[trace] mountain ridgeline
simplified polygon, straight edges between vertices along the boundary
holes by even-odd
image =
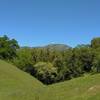
[[[58,51],[64,51],[71,48],[71,47],[65,44],[48,44],[48,45],[36,47],[24,47],[26,46],[20,48],[28,48],[33,49],[31,48],[35,49],[33,48],[42,49],[47,49],[51,50],[55,51],[53,50]]]
[[[44,46],[44,48],[52,50],[64,51],[70,48],[72,48],[67,45],[63,44],[50,44],[46,46]]]

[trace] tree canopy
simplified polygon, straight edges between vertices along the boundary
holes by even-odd
[[[99,37],[92,39],[91,44],[85,44],[87,45],[82,44],[79,45],[74,48],[71,48],[61,49],[61,47],[64,47],[60,45],[60,49],[61,50],[57,49],[59,46],[58,44],[56,48],[55,44],[54,46],[56,49],[53,49],[51,46],[53,45],[50,45],[50,47],[37,48],[25,47],[19,47],[18,42],[14,39],[10,39],[6,36],[2,36],[4,37],[0,37],[0,59],[8,60],[9,61],[15,65],[20,69],[26,72],[27,72],[41,81],[45,84],[50,84],[62,81],[67,80],[84,75],[86,73],[99,73],[100,71],[100,39]]]
[[[2,37],[0,37],[0,58],[3,59],[11,59],[16,56],[16,52],[19,47],[19,46],[16,40],[15,39],[11,39],[11,40],[5,35]]]

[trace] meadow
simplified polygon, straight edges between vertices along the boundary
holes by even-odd
[[[39,81],[30,75],[25,72],[24,72],[20,70],[14,66],[5,62],[5,61],[0,60],[0,100],[100,100],[100,74],[90,75],[89,74],[82,77],[76,78],[73,79],[68,81],[58,83],[51,85],[47,85],[49,86],[44,85]]]

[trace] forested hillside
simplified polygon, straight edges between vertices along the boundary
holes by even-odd
[[[4,37],[0,37],[0,59],[6,60],[7,61],[12,64],[17,66],[20,69],[26,72],[27,72],[45,84],[51,84],[67,80],[81,76],[83,76],[86,72],[86,74],[89,73],[93,74],[98,73],[100,72],[100,39],[99,37],[92,39],[90,44],[85,44],[79,45],[74,48],[72,48],[66,45],[56,44],[52,44],[45,47],[37,48],[33,47],[35,48],[25,47],[23,48],[19,46],[17,41],[14,39],[10,39],[6,36],[2,36]]]

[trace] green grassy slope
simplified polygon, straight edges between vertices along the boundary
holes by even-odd
[[[41,83],[37,80],[26,73],[21,71],[15,67],[7,63],[4,63],[6,62],[0,60],[0,100],[37,100],[38,98],[38,94],[41,93],[42,93],[42,88],[44,87],[42,83]]]
[[[100,74],[95,74],[97,75],[87,75],[87,76],[74,79],[71,80],[66,82],[59,83],[52,85],[50,85],[47,89],[46,93],[43,95],[45,95],[43,99],[44,100],[100,100]]]
[[[53,85],[45,86],[40,82],[36,79],[32,77],[28,74],[24,72],[21,71],[15,67],[5,62],[0,60],[0,100],[100,100],[100,74],[92,75],[86,75],[85,77],[81,77],[79,78],[73,79],[69,81],[58,83]]]

